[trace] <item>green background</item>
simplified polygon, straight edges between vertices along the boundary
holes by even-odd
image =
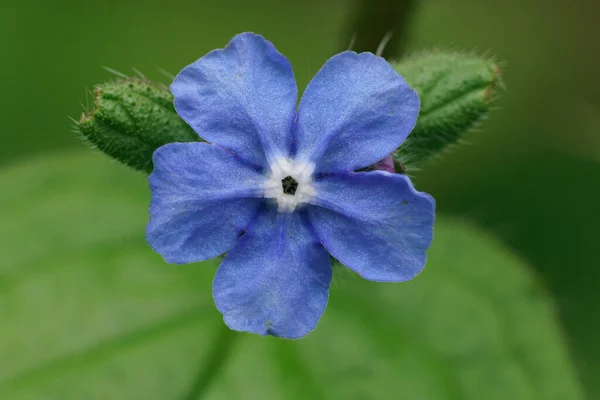
[[[199,374],[207,382],[201,398],[335,398],[364,399],[579,398],[579,381],[590,399],[600,398],[600,312],[600,252],[596,252],[596,226],[600,219],[600,85],[595,39],[600,32],[595,21],[600,12],[597,1],[520,1],[433,0],[417,2],[401,44],[410,52],[426,48],[457,49],[492,55],[501,62],[506,88],[487,119],[465,137],[469,143],[415,176],[416,187],[435,196],[441,216],[429,265],[421,281],[382,289],[343,275],[336,283],[327,315],[312,335],[299,343],[224,333],[210,297],[210,281],[215,266],[168,267],[142,243],[148,196],[144,177],[91,153],[72,130],[70,117],[79,118],[93,85],[113,78],[102,66],[133,75],[133,66],[150,78],[166,81],[157,68],[173,73],[242,31],[255,31],[268,37],[291,61],[301,88],[325,61],[349,42],[348,27],[354,1],[178,1],[23,1],[4,4],[0,19],[2,95],[0,99],[1,144],[0,149],[0,311],[0,397],[11,399],[121,399],[171,399],[186,391]],[[473,296],[451,284],[457,273],[478,288]],[[155,331],[138,328],[162,319]],[[438,299],[457,313],[436,307]],[[501,330],[492,316],[504,315]]]

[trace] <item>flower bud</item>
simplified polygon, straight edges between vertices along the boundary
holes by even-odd
[[[499,67],[492,61],[486,58],[459,53],[426,52],[392,63],[396,71],[403,76],[419,96],[421,103],[420,113],[415,127],[404,143],[394,154],[396,160],[413,167],[417,167],[425,161],[456,143],[474,124],[487,114],[497,89],[501,84]]]
[[[152,154],[159,147],[170,142],[181,142],[200,141],[199,137],[175,112],[172,95],[165,85],[133,78],[129,78],[97,86],[94,91],[94,109],[82,114],[78,127],[84,138],[106,154],[135,169],[150,173],[152,169]]]

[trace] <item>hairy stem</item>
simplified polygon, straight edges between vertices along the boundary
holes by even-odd
[[[341,45],[342,49],[346,49],[352,40],[352,50],[359,52],[366,51],[375,53],[384,38],[389,34],[389,41],[380,55],[387,59],[399,57],[405,51],[407,40],[406,35],[409,19],[415,5],[415,0],[355,0],[352,15],[345,30]]]

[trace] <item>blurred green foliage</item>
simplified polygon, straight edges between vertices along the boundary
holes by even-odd
[[[142,234],[135,236],[130,229],[144,229],[140,205],[147,201],[142,187],[129,198],[121,196],[120,185],[144,185],[144,175],[114,180],[114,198],[103,189],[111,186],[101,162],[88,169],[84,186],[99,199],[90,210],[62,173],[43,174],[46,167],[36,163],[11,171],[21,160],[65,148],[89,151],[70,130],[69,116],[78,119],[88,96],[84,89],[112,78],[101,66],[106,65],[131,75],[134,66],[153,79],[160,79],[157,66],[173,73],[211,49],[223,46],[235,33],[250,30],[262,33],[292,60],[301,87],[339,47],[353,0],[295,1],[269,0],[202,2],[188,0],[172,3],[157,1],[57,1],[25,0],[6,3],[0,16],[1,71],[4,82],[0,106],[0,119],[3,129],[0,163],[3,176],[22,176],[5,181],[0,200],[12,208],[3,210],[0,288],[8,288],[16,262],[30,257],[34,271],[19,272],[19,295],[3,306],[9,314],[28,306],[37,312],[0,327],[0,336],[7,342],[1,353],[2,360],[21,352],[24,364],[34,351],[41,361],[102,343],[80,331],[99,325],[115,333],[129,318],[112,310],[141,312],[133,300],[111,301],[95,319],[86,319],[85,308],[105,298],[87,298],[65,290],[98,279],[110,280],[111,270],[135,296],[135,280],[153,280],[165,273],[177,282],[179,270],[164,266],[163,272],[135,270],[128,282],[127,273],[148,258],[148,265],[162,268],[155,255],[145,252]],[[576,365],[590,398],[600,398],[600,344],[600,319],[595,311],[600,302],[600,253],[596,251],[596,225],[600,218],[600,143],[597,134],[600,123],[600,86],[594,77],[600,55],[590,51],[600,33],[593,16],[598,14],[598,3],[592,0],[558,0],[550,2],[451,0],[420,1],[412,12],[408,50],[439,47],[493,54],[500,60],[508,90],[497,103],[498,110],[466,139],[474,144],[462,147],[415,177],[417,187],[435,195],[440,212],[473,221],[501,239],[526,260],[553,295]],[[262,370],[233,359],[228,386],[243,386]],[[153,308],[164,311],[180,299],[201,302],[210,297],[206,281],[167,304],[148,300]],[[274,345],[271,339],[247,338],[238,357],[259,358]],[[198,351],[198,361],[210,338],[182,328],[182,353]],[[359,353],[370,366],[389,365],[386,350],[347,344]],[[102,378],[103,388],[123,372],[108,365],[103,376],[82,375],[82,387]],[[97,269],[85,269],[85,261],[112,257],[123,253],[120,264],[105,261],[106,275],[95,276]],[[74,326],[48,324],[53,311],[71,307],[70,320],[80,322]],[[74,270],[55,277],[61,281],[43,287],[40,275],[48,274],[63,263]],[[312,342],[336,338],[325,319]],[[94,239],[79,233],[84,223],[105,226]],[[489,253],[479,254],[479,265],[500,262],[492,244]],[[175,384],[191,381],[190,373],[166,376]],[[156,358],[171,366],[177,355],[158,353]],[[423,276],[424,286],[430,269],[445,269],[445,262],[431,263]],[[383,314],[399,322],[410,309]],[[55,301],[53,308],[43,308],[35,294]],[[383,326],[380,332],[393,332],[402,343],[402,329]],[[416,354],[410,368],[402,368],[401,373],[419,372]],[[289,369],[266,375],[284,380],[291,373]],[[18,372],[3,362],[3,378]],[[381,290],[410,291],[414,283]],[[56,248],[56,254],[45,261],[43,249]],[[39,367],[44,380],[44,365],[22,364],[20,368]],[[146,385],[157,383],[146,375],[138,376]],[[74,361],[67,360],[66,370],[80,368]],[[42,183],[54,193],[34,191]],[[67,250],[61,250],[61,237],[69,238]],[[68,340],[67,347],[58,349],[58,338]],[[566,372],[563,382],[564,387],[573,387]],[[102,354],[90,352],[89,357],[104,361]],[[355,284],[368,291],[372,286],[362,281]],[[13,245],[13,238],[20,238],[25,247]],[[563,351],[557,345],[543,354]],[[150,294],[139,291],[140,303]],[[345,308],[342,294],[335,302]],[[209,309],[205,318],[218,318]]]
[[[462,222],[438,217],[435,243],[428,254],[429,266],[418,279],[403,285],[371,283],[349,274],[335,281],[329,306],[317,329],[303,340],[289,341],[228,331],[214,307],[210,287],[217,262],[178,266],[166,265],[158,255],[148,250],[142,234],[146,223],[147,187],[142,175],[98,155],[59,155],[49,157],[0,173],[0,186],[18,188],[0,202],[2,220],[9,223],[0,228],[2,254],[9,256],[1,271],[0,302],[6,307],[0,339],[0,398],[13,400],[50,398],[65,399],[177,399],[194,382],[196,367],[217,350],[217,360],[211,367],[210,384],[202,392],[204,399],[395,399],[399,396],[414,399],[563,399],[578,400],[581,394],[550,299],[524,264],[492,239]],[[235,347],[227,359],[224,347],[216,344],[224,340]]]

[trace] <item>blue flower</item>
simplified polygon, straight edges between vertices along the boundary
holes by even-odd
[[[225,49],[214,50],[182,70],[171,85],[177,112],[207,143],[171,143],[157,149],[153,156],[154,170],[149,179],[152,196],[147,241],[167,262],[180,264],[202,261],[227,253],[213,280],[213,298],[230,329],[289,338],[300,338],[314,329],[326,307],[332,274],[330,255],[365,279],[383,282],[400,282],[412,279],[424,268],[426,251],[432,240],[435,204],[433,198],[415,190],[407,176],[383,171],[355,172],[385,158],[403,142],[415,125],[419,109],[419,97],[385,60],[370,53],[343,52],[328,60],[307,87],[297,107],[298,92],[291,64],[271,43],[259,35],[246,33],[235,36]]]

